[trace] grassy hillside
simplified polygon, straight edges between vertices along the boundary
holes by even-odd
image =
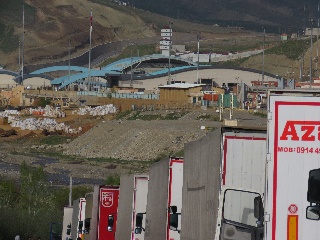
[[[14,51],[19,45],[19,36],[16,34],[14,34],[14,28],[15,27],[4,24],[1,20],[0,23],[0,50],[6,53]]]
[[[208,23],[212,24],[217,23],[223,26],[242,26],[248,29],[260,30],[262,26],[267,26],[269,32],[279,32],[279,26],[281,31],[288,31],[288,27],[302,30],[307,24],[307,20],[318,17],[317,10],[317,6],[318,2],[313,0],[298,0],[294,1],[282,0],[230,0],[226,1],[216,0],[200,0],[196,1],[192,0],[162,0],[160,5],[157,0],[131,0],[130,3],[139,8],[177,19],[186,19],[190,21],[195,21],[203,23]]]
[[[0,1],[0,13],[1,17],[0,22],[0,50],[6,53],[11,52],[15,50],[19,47],[19,33],[15,31],[17,27],[22,26],[22,12],[23,0],[12,0],[8,1]],[[35,10],[32,6],[25,4],[25,24],[31,24],[34,18]]]
[[[89,43],[90,15],[90,10],[92,7],[93,17],[92,45],[95,46],[106,42],[124,39],[133,39],[139,37],[148,37],[156,35],[155,29],[144,22],[137,15],[127,13],[125,7],[118,9],[87,1],[77,0],[34,0],[25,2],[25,64],[32,64],[44,62],[60,60],[68,55],[68,45],[70,40],[72,51],[72,55],[79,55],[88,50]],[[0,7],[2,15],[0,25],[0,65],[13,70],[17,70],[18,58],[19,38],[21,38],[22,32],[22,0],[8,0],[0,2]]]
[[[200,23],[194,23],[194,22],[176,18],[172,18],[162,15],[157,14],[157,11],[145,11],[137,8],[120,6],[116,3],[109,0],[90,0],[93,2],[113,8],[131,15],[137,16],[142,19],[145,23],[150,24],[155,27],[158,31],[165,26],[169,26],[169,22],[173,22],[173,27],[174,31],[183,32],[208,32],[221,33],[240,32],[236,29],[227,28],[223,27],[213,27],[212,25]],[[156,5],[159,6],[159,4]],[[164,3],[160,4],[161,5]]]
[[[310,72],[310,39],[306,39],[304,40],[294,40],[286,42],[282,42],[277,44],[271,48],[265,51],[265,57],[264,66],[265,72],[273,73],[273,74],[281,76],[285,78],[293,78],[299,81],[300,77],[304,80],[308,80]],[[262,54],[254,56],[236,63],[235,65],[243,67],[257,69],[262,71]],[[316,71],[317,62],[319,61],[317,57],[317,48],[319,48],[319,42],[314,37],[313,42],[312,54],[313,58],[313,77],[319,77],[319,72]],[[300,70],[302,76],[300,76]]]

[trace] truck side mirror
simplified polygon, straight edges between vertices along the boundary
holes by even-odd
[[[178,215],[181,213],[177,213],[177,206],[170,206],[169,209],[170,217],[169,222],[170,230],[177,231],[178,231]]]
[[[146,214],[144,213],[137,213],[136,215],[136,219],[135,223],[136,223],[135,225],[136,227],[134,231],[135,234],[141,234],[143,229],[144,232],[144,229],[142,225],[143,221],[143,214]]]
[[[176,231],[177,231],[178,225],[178,215],[180,214],[176,213],[172,213],[171,215],[170,213],[170,224],[169,222],[170,226],[170,229]]]
[[[135,228],[135,229],[134,233],[137,234],[141,234],[142,232],[142,228]]]
[[[78,233],[82,233],[83,223],[83,221],[79,221],[78,229]]]
[[[307,197],[307,201],[311,203],[315,203],[320,204],[320,169],[314,169],[309,172],[308,187]]]
[[[113,231],[114,219],[114,215],[109,215],[108,218],[108,225],[107,229],[110,233],[111,232]]]
[[[71,223],[67,225],[67,230],[66,234],[69,235],[71,234]]]
[[[264,210],[263,208],[263,204],[261,196],[260,195],[254,198],[254,217],[259,220],[257,221],[262,221],[263,219],[263,214],[264,216],[263,212]]]
[[[136,222],[135,220],[136,224],[137,229],[138,228],[142,228],[143,217],[143,213],[137,213],[136,216]]]
[[[170,206],[169,208],[169,212],[174,214],[177,213],[177,206]]]
[[[90,226],[91,218],[86,218],[84,222],[84,233],[87,234],[88,234],[90,230]]]
[[[312,220],[320,220],[320,206],[318,205],[314,206],[308,206],[306,210],[306,218]]]

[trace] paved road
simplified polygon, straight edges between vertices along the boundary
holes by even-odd
[[[155,36],[151,37],[137,39],[131,39],[112,42],[107,43],[93,47],[91,51],[91,62],[92,66],[97,65],[106,59],[120,54],[124,48],[133,44],[138,45],[159,44],[160,36]],[[26,67],[26,72],[31,72],[43,68],[53,66],[68,66],[68,60],[63,60],[59,61],[57,58],[57,61],[45,63],[44,64],[28,65]],[[196,35],[188,33],[174,33],[173,40],[174,44],[185,44],[189,42],[192,42],[196,40]],[[70,59],[70,64],[74,66],[87,66],[89,57],[89,50],[79,56]]]
[[[70,171],[68,170],[61,170],[60,168],[59,172],[61,173],[48,173],[47,171],[46,175],[48,182],[52,185],[56,185],[69,186],[70,182]],[[2,160],[0,160],[0,164],[1,174],[3,176],[7,176],[15,178],[19,178],[20,164],[16,163],[9,163]],[[100,185],[105,184],[105,179],[83,178],[77,177],[73,177],[72,179],[73,185]],[[47,165],[51,163],[58,162],[58,160],[57,159],[42,157],[44,158],[38,157],[38,161],[34,162],[35,163],[31,165],[39,166],[40,165],[42,166]]]

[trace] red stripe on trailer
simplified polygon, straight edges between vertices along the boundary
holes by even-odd
[[[227,147],[227,138],[226,136],[224,143],[224,163],[223,167],[222,180],[222,184],[225,185],[226,169],[226,163]]]
[[[226,170],[227,152],[227,147],[228,143],[227,140],[230,139],[250,140],[266,140],[266,138],[260,137],[252,137],[234,136],[225,136],[224,145],[224,154],[223,159],[224,157],[223,164],[222,180],[222,184],[225,185],[226,177]]]
[[[275,124],[274,129],[275,133],[274,144],[274,166],[273,185],[273,196],[272,223],[272,239],[275,240],[276,228],[276,202],[277,184],[277,155],[278,137],[278,120],[279,102],[276,102],[275,105]]]
[[[320,106],[320,103],[316,102],[293,102],[275,101],[275,109],[274,128],[274,132],[275,130],[274,137],[274,160],[273,158],[274,164],[273,187],[273,198],[272,205],[273,203],[272,210],[272,240],[277,240],[276,237],[276,213],[277,202],[276,204],[277,198],[276,199],[277,190],[277,181],[278,167],[277,169],[278,158],[277,151],[278,147],[278,143],[279,133],[278,135],[279,108],[281,106]]]
[[[266,138],[260,137],[249,137],[235,136],[225,136],[226,139],[235,139],[250,140],[266,140]]]
[[[182,159],[171,159],[170,164],[170,166],[174,165],[172,163],[174,162],[183,163],[184,160]]]

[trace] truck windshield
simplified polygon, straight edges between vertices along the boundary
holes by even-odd
[[[230,189],[225,192],[224,205],[224,219],[246,225],[250,226],[255,227],[257,222],[257,218],[254,217],[254,200],[255,198],[261,196],[257,193],[245,191],[233,190]]]

